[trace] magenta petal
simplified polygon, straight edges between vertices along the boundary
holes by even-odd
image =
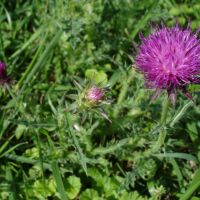
[[[136,67],[139,71],[143,73],[146,80],[146,85],[151,88],[155,88],[158,90],[163,89],[167,90],[169,97],[172,101],[174,105],[176,101],[176,90],[179,89],[186,88],[188,84],[195,83],[199,83],[200,81],[198,77],[200,73],[200,41],[197,37],[197,32],[193,33],[190,28],[190,24],[189,23],[187,29],[180,28],[177,23],[175,27],[167,28],[163,23],[160,29],[159,26],[156,31],[152,33],[146,38],[141,38],[141,44],[139,47],[139,51],[136,57]],[[157,90],[153,97],[158,97]]]
[[[95,86],[91,87],[88,91],[87,98],[92,102],[96,102],[100,101],[103,97],[104,96],[104,92],[103,89],[99,88]]]

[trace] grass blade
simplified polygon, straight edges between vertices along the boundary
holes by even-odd
[[[53,174],[57,187],[57,189],[59,193],[62,200],[67,200],[67,196],[66,195],[65,190],[61,176],[59,168],[56,161],[53,161],[51,165]]]
[[[154,156],[161,157],[176,158],[178,158],[188,160],[195,161],[193,162],[198,163],[198,160],[193,155],[185,153],[165,153],[163,154],[154,154]]]
[[[178,164],[174,158],[170,158],[170,161],[173,167],[178,180],[179,186],[181,189],[183,185],[182,184],[183,177],[180,169],[178,165]]]
[[[47,46],[43,53],[40,57],[37,62],[33,67],[29,73],[27,75],[26,79],[24,81],[23,85],[21,89],[23,91],[28,83],[29,83],[35,74],[40,68],[42,68],[45,63],[46,59],[47,60],[50,53],[53,49],[54,47],[57,43],[59,39],[62,34],[62,29],[61,29],[59,30],[58,30],[56,34],[49,44]]]
[[[44,31],[44,27],[43,27],[39,29],[31,36],[31,38],[26,42],[25,42],[23,46],[14,53],[12,54],[10,58],[13,58],[17,56],[18,55],[28,47],[33,41],[37,39],[40,34]]]
[[[11,160],[21,163],[34,165],[38,165],[40,161],[39,160],[35,160],[28,157],[15,155],[13,154],[12,154],[5,155],[6,158],[10,160]],[[43,168],[46,170],[52,171],[51,165],[45,162],[43,162]],[[62,172],[73,172],[64,168],[61,168]]]
[[[12,173],[11,168],[12,167],[8,166],[6,168],[6,177],[9,182],[10,187],[9,191],[10,189],[10,193],[9,200],[17,200],[17,194],[15,181]]]
[[[179,199],[181,200],[186,200],[190,199],[191,195],[200,187],[200,168],[199,168],[196,173],[190,186],[189,187],[186,191],[184,195]]]
[[[61,200],[66,200],[68,199],[66,195],[64,186],[61,175],[60,170],[58,166],[57,161],[53,160],[51,164],[52,171],[57,187],[57,189],[60,195]],[[47,134],[47,136],[49,143],[50,150],[52,155],[53,155],[54,149],[54,145],[50,137]]]

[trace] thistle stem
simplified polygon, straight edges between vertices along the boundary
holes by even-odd
[[[160,131],[158,139],[158,146],[159,148],[164,144],[167,132],[166,133],[166,128],[165,128],[167,117],[169,106],[169,101],[167,97],[163,103],[161,116],[160,123],[162,127],[163,125],[163,129]]]
[[[166,125],[166,121],[169,107],[169,101],[167,97],[163,103],[162,108],[161,118],[160,121],[161,125]]]
[[[167,117],[169,106],[169,101],[167,97],[163,103],[162,107],[162,111],[161,116],[160,123],[162,127],[162,128],[159,134],[156,146],[155,147],[154,149],[153,147],[153,152],[155,152],[159,150],[162,146],[164,144],[167,133],[165,126],[166,125]]]

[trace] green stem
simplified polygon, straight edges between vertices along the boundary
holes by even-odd
[[[159,135],[156,146],[155,147],[153,150],[155,152],[159,150],[163,145],[165,141],[166,136],[167,134],[165,125],[166,125],[167,120],[167,116],[169,108],[169,101],[167,97],[163,103],[161,116],[160,123],[163,128],[162,129],[159,134]]]
[[[160,122],[163,127],[163,131],[162,129],[159,135],[158,142],[160,148],[163,144],[164,144],[167,132],[166,133],[166,128],[165,128],[167,117],[169,106],[169,102],[168,98],[166,98],[163,104],[162,112],[161,114],[161,118]]]
[[[169,102],[168,97],[166,100],[165,98],[165,102],[164,100],[162,110],[161,117],[160,121],[161,125],[165,125],[166,123],[167,116],[169,107]]]

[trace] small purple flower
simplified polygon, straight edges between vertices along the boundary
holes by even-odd
[[[95,103],[100,102],[98,101],[102,100],[103,96],[104,96],[104,92],[103,89],[99,88],[95,86],[92,86],[88,91],[87,95],[87,99],[92,102]]]
[[[200,41],[197,37],[198,33],[194,34],[191,30],[189,24],[187,29],[180,28],[177,23],[175,27],[168,28],[163,25],[154,32],[150,34],[147,38],[141,37],[142,42],[139,48],[139,52],[136,58],[136,63],[137,69],[143,73],[145,77],[147,87],[152,88],[156,88],[155,98],[160,94],[161,89],[167,89],[168,95],[171,99],[173,104],[175,104],[176,98],[176,92],[179,88],[187,97],[191,98],[191,96],[186,90],[186,86],[192,83],[199,83],[200,81],[198,76],[200,73]]]
[[[1,61],[0,62],[0,84],[4,85],[5,84],[8,82],[9,78],[7,75],[6,70],[6,64]]]

